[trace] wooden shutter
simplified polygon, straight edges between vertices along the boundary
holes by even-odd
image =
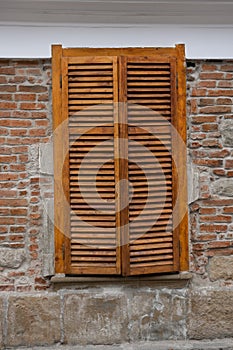
[[[175,185],[173,176],[172,143],[171,123],[175,112],[176,90],[176,60],[172,58],[148,57],[129,57],[122,58],[122,68],[125,73],[119,85],[123,87],[124,95],[119,99],[124,99],[127,104],[128,132],[128,157],[129,161],[128,170],[128,178],[131,185],[129,189],[129,214],[128,245],[123,249],[124,275],[143,274],[161,272],[177,271],[179,266],[178,244],[179,240],[173,227],[172,214],[174,198],[173,191]]]
[[[179,271],[188,269],[187,213],[185,151],[181,146],[172,130],[172,124],[184,142],[186,133],[185,114],[185,81],[184,48],[182,44],[173,49],[63,49],[59,46],[54,46],[53,69],[53,108],[54,114],[55,200],[56,272],[71,274],[121,274],[125,276],[133,275]],[[178,193],[177,171],[183,182],[182,191]],[[66,124],[57,133],[56,128],[62,123]],[[177,197],[181,198],[177,206]]]
[[[68,116],[69,152],[69,191],[70,213],[70,243],[65,254],[69,256],[69,261],[66,265],[66,272],[78,274],[118,274],[120,270],[120,247],[118,229],[116,225],[117,218],[115,212],[116,205],[115,186],[117,167],[114,162],[116,145],[114,136],[118,131],[116,123],[114,127],[115,111],[114,104],[118,99],[117,57],[83,57],[81,58],[63,58],[62,63],[63,78],[62,89],[63,113]]]

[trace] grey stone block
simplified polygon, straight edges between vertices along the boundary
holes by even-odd
[[[16,347],[23,346],[50,345],[59,342],[61,336],[60,333],[60,298],[61,297],[49,294],[44,295],[9,296],[8,320],[8,324],[6,344],[8,346]]]
[[[208,267],[209,276],[211,281],[215,281],[221,279],[227,280],[228,279],[233,279],[233,256],[215,256],[210,259]]]
[[[15,269],[19,268],[22,265],[26,258],[25,255],[25,251],[22,249],[14,249],[1,247],[0,250],[0,265],[1,267],[5,267]]]
[[[230,118],[229,120],[224,120],[221,124],[221,129],[220,127],[221,133],[221,134],[223,141],[223,145],[229,147],[233,147],[233,122]]]
[[[233,197],[233,179],[231,178],[227,179],[220,179],[216,181],[212,184],[212,192],[221,196],[229,197]]]
[[[49,199],[45,201],[44,202],[44,220],[43,229],[44,227],[43,234],[43,276],[50,276],[54,275],[55,271],[54,266],[54,203],[53,199]]]
[[[39,162],[40,172],[44,174],[53,175],[54,170],[53,169],[53,143],[51,142],[43,144],[41,143],[39,147]]]
[[[128,323],[127,316],[126,300],[123,295],[106,292],[99,294],[94,292],[89,293],[72,294],[64,296],[64,329],[65,343],[72,344],[79,344],[83,345],[90,344],[117,344],[127,341],[127,327]]]
[[[128,297],[129,328],[129,333],[130,341],[135,342],[143,340],[155,340],[178,339],[185,339],[186,331],[187,299],[185,295],[185,291],[181,292],[176,290],[160,289],[152,291],[151,290],[145,291],[136,290],[132,295]]]
[[[3,335],[4,323],[3,325],[4,321],[4,309],[3,298],[0,297],[0,349],[3,349],[4,348],[3,343]]]
[[[191,297],[191,308],[189,316],[189,335],[190,339],[211,339],[233,337],[233,316],[232,318],[233,310],[233,289],[223,289],[219,290],[211,289],[203,289],[203,290],[192,292]]]
[[[188,172],[187,176],[188,182],[188,202],[189,204],[199,199],[200,186],[199,185],[200,180],[199,178],[200,176],[198,168],[193,164],[192,164],[190,160],[188,167]]]

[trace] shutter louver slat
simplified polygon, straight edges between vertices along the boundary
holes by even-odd
[[[71,241],[70,245],[71,255],[71,273],[102,274],[120,273],[117,268],[118,262],[115,204],[115,177],[114,154],[114,103],[116,99],[114,88],[114,65],[117,59],[109,57],[104,58],[100,57],[90,60],[90,58],[70,59],[68,65],[68,97],[69,131],[70,146],[69,151],[70,191],[70,204],[71,208],[70,223]]]

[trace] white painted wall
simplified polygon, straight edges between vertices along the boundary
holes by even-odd
[[[23,57],[50,57],[51,44],[61,44],[65,47],[125,47],[129,46],[142,47],[160,47],[174,46],[177,42],[186,44],[186,54],[187,58],[233,58],[233,25],[224,26],[176,25],[119,25],[85,24],[81,25],[73,24],[65,24],[61,26],[37,24],[21,24],[0,23],[0,36],[1,40],[0,51],[0,57],[14,57],[18,58]]]

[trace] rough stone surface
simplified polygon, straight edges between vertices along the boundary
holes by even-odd
[[[44,202],[44,216],[43,247],[43,276],[50,276],[54,275],[55,271],[54,266],[54,206],[53,202],[54,203],[53,199],[49,199]]]
[[[199,176],[200,176],[198,168],[195,165],[191,163],[191,159],[189,162],[188,169],[188,202],[189,204],[194,202],[194,201],[198,200],[199,196],[200,189],[199,184]]]
[[[22,346],[51,345],[60,341],[60,299],[58,296],[46,294],[48,295],[22,296],[9,296],[8,321],[8,325],[6,341],[8,346],[17,347]]]
[[[52,142],[51,142],[43,144],[41,142],[39,149],[39,160],[40,172],[44,174],[54,175],[53,174],[53,146]]]
[[[213,341],[163,341],[147,342],[143,342],[131,344],[125,343],[121,345],[116,345],[110,346],[106,345],[102,346],[101,345],[93,346],[92,345],[86,346],[66,346],[62,345],[58,346],[46,347],[46,350],[233,350],[233,339],[225,339],[219,340],[217,339]],[[24,348],[24,350],[45,350],[45,347],[37,347],[35,348]]]
[[[190,339],[209,339],[233,337],[233,319],[232,315],[233,295],[233,289],[223,289],[219,290],[207,289],[202,290],[191,293],[191,309],[189,317],[189,335]]]
[[[26,259],[25,255],[25,251],[22,249],[14,249],[1,247],[0,250],[0,265],[1,267],[5,267],[15,269],[19,268],[25,260]]]
[[[4,318],[4,311],[3,300],[0,296],[0,349],[4,348],[3,347],[3,330],[4,324],[3,326]]]
[[[231,179],[220,179],[215,181],[212,186],[213,192],[215,194],[217,194],[221,196],[232,197],[233,197],[233,179],[229,178]]]
[[[134,290],[132,294],[128,296],[128,300],[129,326],[129,339],[133,342],[141,340],[152,340],[175,339],[184,339],[186,334],[186,322],[185,317],[187,310],[187,301],[185,296],[185,292],[180,292],[168,289],[158,290],[160,289],[152,291],[144,291]]]
[[[124,295],[107,292],[99,294],[97,291],[92,293],[84,293],[65,295],[64,326],[65,343],[72,344],[115,344],[127,341],[127,323],[128,325],[126,306],[126,300]]]
[[[224,146],[233,147],[233,123],[231,119],[227,120],[224,120],[221,125],[221,135],[223,140],[223,144]]]
[[[211,281],[216,281],[220,279],[228,280],[229,279],[233,279],[233,256],[216,256],[211,258],[209,264],[208,268],[209,276]]]

